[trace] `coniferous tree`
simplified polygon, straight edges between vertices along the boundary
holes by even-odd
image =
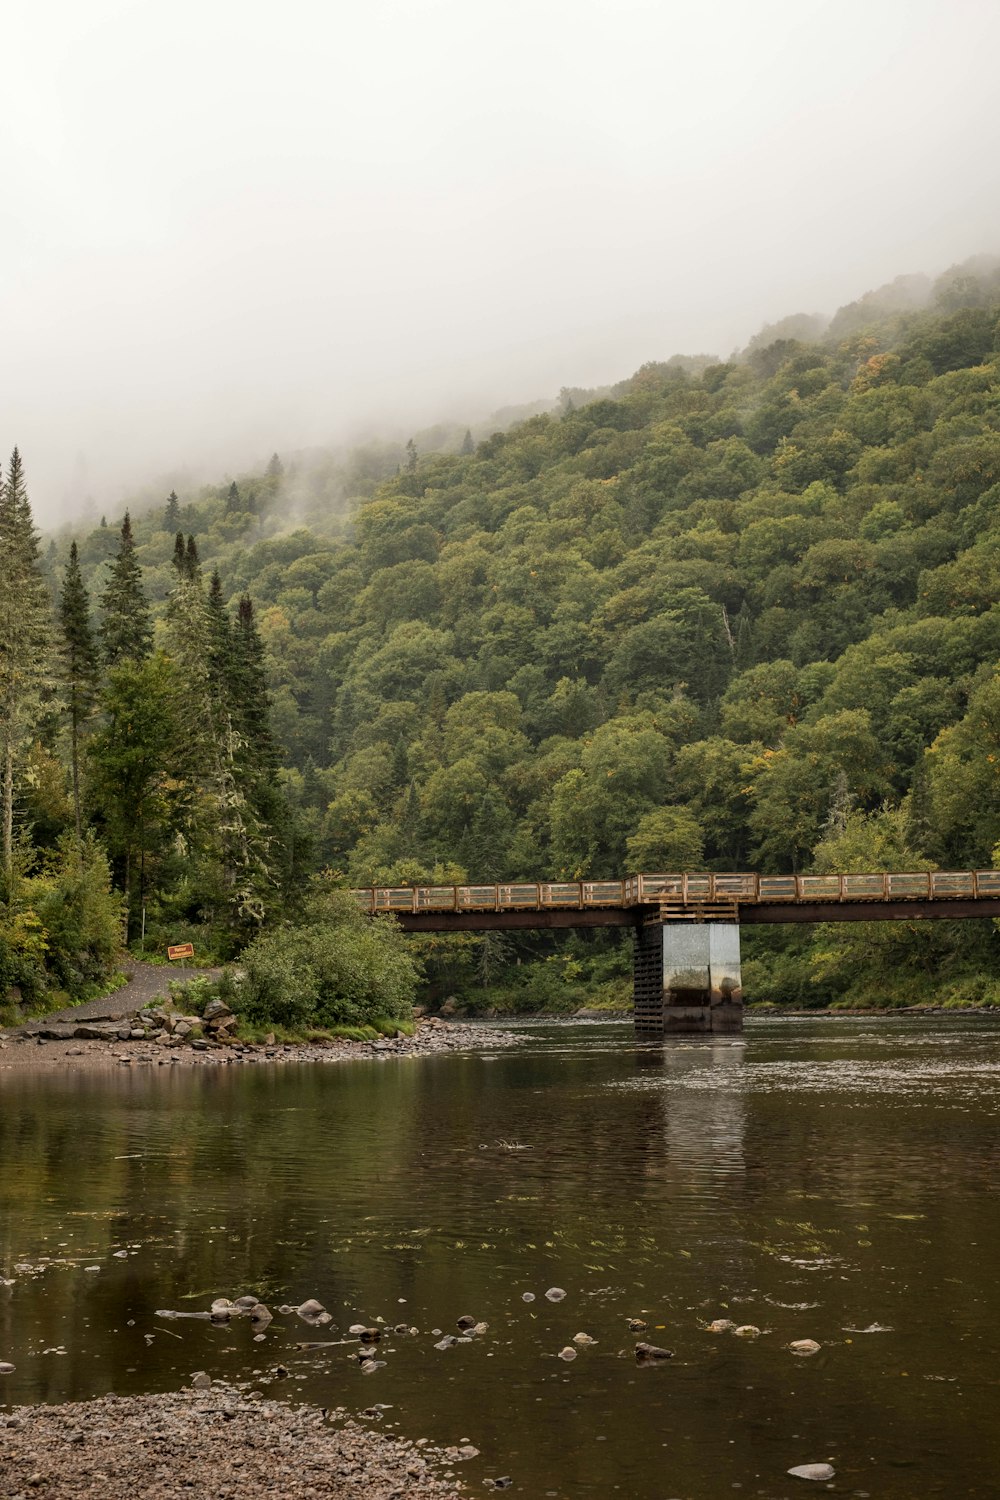
[[[166,503],[163,526],[166,531],[175,531],[180,523],[180,506],[176,492],[171,491]]]
[[[188,535],[184,559],[184,573],[189,580],[193,580],[198,576],[199,568],[199,560],[196,542],[193,535]]]
[[[63,678],[66,690],[66,708],[70,722],[70,750],[74,811],[77,840],[82,838],[80,782],[80,743],[82,727],[93,709],[97,690],[98,658],[96,645],[90,621],[89,597],[80,570],[77,544],[74,540],[71,546],[69,562],[66,567],[60,601],[60,621],[63,640]]]
[[[172,560],[175,568],[180,575],[184,576],[186,571],[185,560],[185,548],[184,537],[182,531],[178,530],[175,536],[173,556]]]
[[[270,835],[259,807],[260,758],[268,752],[256,721],[249,734],[238,704],[243,674],[240,630],[231,638],[221,598],[221,583],[215,578],[207,597],[194,550],[193,573],[183,572],[168,602],[168,639],[185,688],[179,708],[178,774],[181,829],[197,878],[204,910],[241,927],[255,926],[263,919],[271,886]]]
[[[210,676],[216,692],[224,698],[231,712],[230,698],[232,685],[232,633],[229,617],[225,609],[219,572],[216,568],[212,573],[207,600],[207,612]]]
[[[8,900],[13,872],[13,817],[17,761],[41,715],[51,670],[51,600],[38,564],[38,541],[33,522],[19,450],[14,447],[5,480],[0,485],[0,774],[2,778],[2,860]]]
[[[406,454],[406,467],[407,471],[412,472],[416,470],[418,461],[418,454],[416,445],[414,439],[412,438],[407,441],[405,450]]]
[[[258,779],[269,780],[275,773],[279,759],[272,735],[270,720],[270,699],[268,690],[264,648],[256,623],[254,607],[250,597],[245,594],[239,600],[237,620],[232,639],[232,676],[234,705],[237,721],[248,748],[248,758]]]
[[[102,643],[105,662],[111,667],[127,661],[142,662],[149,657],[152,641],[149,607],[142,586],[142,571],[135,554],[135,546],[129,513],[125,511],[118,552],[111,564],[108,581],[101,595],[101,602],[104,618],[99,632]]]
[[[277,452],[274,452],[266,468],[266,472],[269,477],[276,478],[281,478],[284,472],[284,467]]]
[[[242,508],[240,493],[237,485],[234,480],[230,485],[227,496],[225,511],[227,515],[239,512]]]
[[[470,429],[466,429],[460,451],[464,455],[468,455],[474,452],[474,443]]]

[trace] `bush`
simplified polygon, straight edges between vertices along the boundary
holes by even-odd
[[[330,890],[314,896],[307,906],[304,923],[257,936],[241,955],[245,976],[236,993],[232,1008],[251,1025],[268,1025],[298,1032],[319,1027],[376,1026],[381,1022],[409,1019],[419,976],[418,966],[406,948],[406,939],[392,918],[368,918],[348,893]]]

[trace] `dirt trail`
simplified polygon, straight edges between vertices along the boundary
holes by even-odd
[[[40,1017],[46,1024],[90,1020],[116,1019],[133,1014],[147,1004],[168,996],[168,982],[186,977],[215,977],[222,971],[218,969],[186,970],[130,960],[125,969],[130,977],[126,985],[108,995]]]

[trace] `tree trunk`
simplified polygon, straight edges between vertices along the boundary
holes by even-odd
[[[6,899],[10,901],[13,870],[13,810],[14,788],[14,750],[13,737],[8,733],[4,746],[3,791],[3,870],[6,886]]]
[[[79,776],[79,733],[77,715],[74,707],[71,719],[71,752],[72,782],[76,836],[78,847],[82,842],[82,833]]]

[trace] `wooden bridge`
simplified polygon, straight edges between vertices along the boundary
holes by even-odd
[[[741,924],[848,921],[903,921],[1000,917],[1000,870],[770,876],[751,873],[641,874],[621,880],[510,883],[367,888],[352,892],[362,907],[371,914],[390,914],[408,931],[512,930],[606,926],[632,927],[634,934],[634,1008],[636,1031],[641,1035],[740,1031],[743,1017],[739,931]]]
[[[1000,917],[1000,870],[979,871],[768,876],[752,873],[642,874],[621,880],[392,887],[355,890],[354,896],[369,913],[392,913],[406,930],[443,931],[641,925],[647,921],[771,923],[938,918]]]

